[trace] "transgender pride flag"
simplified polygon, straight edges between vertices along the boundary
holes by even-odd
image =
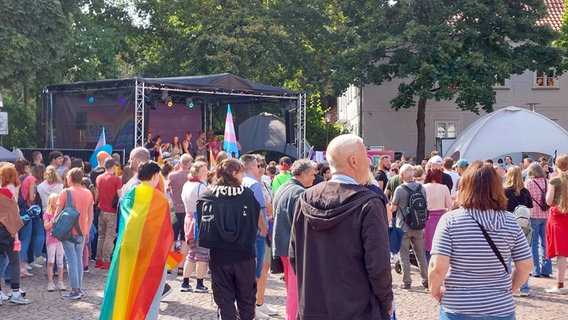
[[[228,153],[229,157],[234,158],[238,158],[239,156],[238,146],[235,132],[230,104],[228,104],[228,108],[225,125],[224,140],[223,149]]]
[[[104,126],[94,151],[92,155],[89,160],[92,166],[92,168],[96,168],[98,165],[98,161],[96,157],[96,156],[99,152],[104,151],[108,153],[110,156],[112,153],[112,146],[108,144],[106,144],[106,138],[105,131]]]

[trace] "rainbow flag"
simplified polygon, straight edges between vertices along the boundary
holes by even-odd
[[[228,108],[227,112],[225,125],[224,138],[223,149],[228,153],[229,157],[234,158],[238,158],[239,156],[238,146],[235,132],[230,104],[228,104]]]
[[[140,184],[126,194],[122,202],[118,236],[114,253],[105,288],[100,317],[105,320],[145,319],[148,311],[156,295],[162,295],[158,290],[168,260],[173,239],[173,232],[168,201],[164,195],[152,186],[145,184]],[[169,264],[182,261],[177,257],[173,256]]]

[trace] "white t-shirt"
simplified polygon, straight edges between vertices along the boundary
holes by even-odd
[[[185,209],[186,214],[188,213],[192,213],[196,211],[196,203],[199,197],[199,195],[207,190],[206,186],[202,183],[198,182],[188,181],[183,186],[181,196]]]

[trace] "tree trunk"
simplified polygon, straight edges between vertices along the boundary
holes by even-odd
[[[418,104],[418,108],[416,121],[417,129],[417,146],[415,158],[415,163],[420,164],[424,158],[425,154],[425,116],[426,104],[427,100],[424,98],[419,98]]]

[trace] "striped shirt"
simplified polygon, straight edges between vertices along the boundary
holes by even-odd
[[[439,222],[434,236],[431,254],[437,254],[450,257],[450,267],[443,284],[446,290],[441,303],[445,312],[455,314],[480,317],[496,316],[503,317],[511,314],[516,310],[512,295],[512,279],[491,248],[474,219],[484,226],[505,261],[517,261],[531,258],[532,255],[525,236],[511,213],[504,211],[465,209],[461,208],[444,214]]]
[[[533,202],[533,209],[531,214],[531,218],[540,219],[544,219],[548,218],[548,210],[544,211],[540,208],[539,203],[541,200],[543,190],[546,194],[547,186],[548,181],[544,178],[536,178],[529,180],[524,183],[525,187],[529,192]]]

